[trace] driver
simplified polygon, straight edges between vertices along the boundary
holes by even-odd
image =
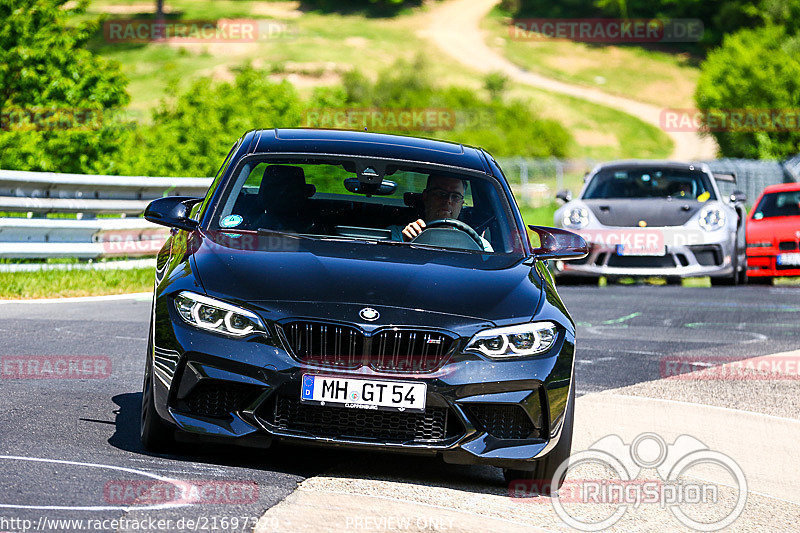
[[[461,179],[432,174],[428,178],[425,190],[422,193],[423,217],[408,224],[401,231],[400,226],[391,226],[392,234],[392,240],[409,242],[419,235],[426,229],[426,222],[442,219],[458,219],[464,202],[464,195],[466,191],[466,181]],[[490,243],[481,237],[485,251],[493,251]]]
[[[422,194],[423,212],[424,217],[410,223],[401,230],[402,240],[409,241],[416,237],[424,231],[426,223],[434,220],[447,218],[454,219],[458,218],[464,202],[464,194],[466,189],[465,182],[460,179],[434,175],[430,175],[425,189]]]

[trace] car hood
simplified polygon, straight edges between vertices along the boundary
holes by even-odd
[[[535,312],[541,295],[540,283],[529,265],[522,264],[522,255],[459,253],[399,244],[381,244],[353,241],[334,241],[289,237],[243,235],[236,237],[195,233],[193,261],[203,287],[209,295],[253,304],[274,313],[272,319],[303,316],[359,322],[358,311],[366,306],[377,309],[383,317],[381,323],[415,324],[437,326],[459,322],[489,321],[495,324],[530,320]]]
[[[747,238],[748,242],[763,241],[774,242],[788,240],[796,240],[800,239],[800,216],[788,216],[786,217],[772,217],[759,220],[748,219],[746,228]]]
[[[685,224],[705,204],[694,200],[646,198],[647,199],[599,199],[581,200],[592,212],[599,222],[605,226],[634,227],[640,226],[640,221],[644,221],[648,227],[679,226]]]

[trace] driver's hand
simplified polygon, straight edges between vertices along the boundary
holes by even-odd
[[[423,232],[426,226],[425,222],[421,218],[409,224],[402,230],[402,234],[405,241],[409,241],[413,239]]]

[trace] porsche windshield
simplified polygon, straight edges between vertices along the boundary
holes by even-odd
[[[523,249],[507,197],[496,180],[486,175],[468,171],[456,172],[416,163],[344,158],[319,159],[277,158],[249,158],[239,166],[212,216],[210,230],[278,232],[303,235],[316,238],[355,239],[397,244],[408,243],[488,253],[514,253]],[[406,226],[419,220],[423,222],[417,233],[409,237]]]
[[[625,169],[608,169],[602,170],[595,175],[587,187],[583,199],[617,199],[664,198],[668,197],[695,200],[702,202],[716,198],[706,175],[702,172],[677,169],[644,167]]]

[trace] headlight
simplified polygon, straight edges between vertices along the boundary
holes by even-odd
[[[557,337],[557,326],[551,322],[537,322],[485,330],[474,335],[467,346],[467,350],[476,350],[489,357],[499,359],[529,356],[545,352],[553,346]]]
[[[581,229],[587,226],[589,222],[589,213],[587,208],[583,207],[575,207],[565,211],[565,212],[562,218],[562,226],[569,229]]]
[[[725,213],[721,208],[713,206],[707,206],[700,211],[699,218],[699,223],[702,228],[707,231],[713,231],[721,229],[725,224]]]
[[[773,245],[769,242],[755,242],[751,243],[747,243],[747,248],[771,247]]]
[[[241,337],[253,333],[267,333],[266,327],[257,315],[249,311],[209,297],[182,290],[174,299],[176,309],[183,320],[196,327],[230,336]]]

